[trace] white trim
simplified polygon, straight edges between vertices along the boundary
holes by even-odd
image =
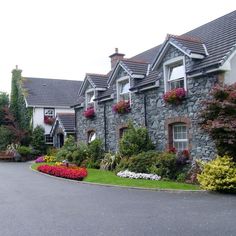
[[[171,66],[171,65],[180,61],[184,62],[183,63],[184,69],[185,69],[185,58],[184,56],[179,56],[174,58],[173,58],[163,63],[164,80],[164,88],[165,92],[169,91],[167,86],[169,81],[168,80],[167,75],[168,77],[167,72],[167,68]],[[184,80],[184,87],[185,91],[187,91],[187,87],[186,74],[186,69],[185,71]]]
[[[178,46],[173,42],[169,41],[168,43],[175,47],[180,51],[189,57],[191,57],[190,54],[189,54]]]
[[[143,91],[151,89],[160,87],[160,82],[161,81],[157,80],[154,85],[149,86],[139,89],[134,90],[133,92],[136,93],[140,91]]]
[[[138,78],[136,79],[140,78],[144,78],[146,76],[142,75],[138,75],[134,74],[130,77],[134,78]]]
[[[120,82],[128,80],[129,84],[130,87],[131,82],[130,84],[131,80],[130,82],[130,76],[122,76],[124,77],[120,77],[120,78],[116,80],[116,87],[117,97],[117,101],[118,103],[120,101],[119,97],[120,99],[119,87],[119,83],[122,83]],[[131,105],[131,91],[129,91],[129,99]]]
[[[95,89],[88,89],[87,91],[86,89],[85,96],[85,106],[86,110],[89,106],[88,105],[92,103],[88,103],[87,98],[88,98],[88,94],[93,92],[94,98],[95,99],[96,98],[95,95]],[[93,101],[93,106],[95,110],[95,101]]]
[[[190,53],[190,58],[197,59],[201,59],[205,58],[202,54],[192,53]]]
[[[209,54],[208,52],[205,44],[202,44],[203,47],[205,51],[207,57]]]
[[[65,109],[69,109],[67,108],[71,109],[71,107],[69,106],[57,106],[49,105],[51,106],[47,105],[30,105],[27,107],[31,108],[29,107],[36,108],[47,108],[48,107],[57,109],[55,108]]]

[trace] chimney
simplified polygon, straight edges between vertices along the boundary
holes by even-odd
[[[123,59],[125,55],[125,54],[120,53],[118,52],[118,48],[115,48],[115,53],[109,56],[111,59],[111,69],[114,69],[115,65],[116,67],[117,62]]]

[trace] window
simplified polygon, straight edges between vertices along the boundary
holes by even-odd
[[[96,139],[96,135],[95,131],[89,131],[88,134],[88,143],[90,143]]]
[[[125,79],[123,79],[119,81],[118,81],[117,85],[118,89],[117,93],[118,95],[118,101],[125,100],[125,101],[129,101],[130,99],[130,85],[129,78]]]
[[[128,131],[128,127],[123,127],[119,129],[119,138],[121,139],[126,132]]]
[[[46,134],[45,137],[45,143],[48,144],[53,144],[53,137],[50,136],[50,134]]]
[[[168,91],[177,88],[184,88],[186,91],[186,76],[185,69],[184,58],[183,57],[179,57],[168,61],[165,63],[164,64],[164,68],[165,86],[165,90]]]
[[[182,151],[186,149],[188,149],[188,143],[187,126],[184,124],[181,123],[173,125],[172,129],[173,135],[173,147],[175,147],[177,151]]]
[[[89,107],[94,107],[94,103],[95,95],[94,91],[90,91],[92,92],[87,92],[86,95],[86,105],[87,109]]]
[[[51,117],[53,118],[54,116],[54,112],[55,114],[54,109],[55,108],[44,108],[44,116]]]

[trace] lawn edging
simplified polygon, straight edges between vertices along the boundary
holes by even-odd
[[[79,184],[93,185],[97,186],[121,188],[130,189],[142,190],[151,191],[156,191],[173,192],[173,193],[180,192],[178,193],[185,192],[207,192],[206,190],[196,189],[182,189],[158,188],[152,188],[132,186],[120,185],[103,183],[91,182],[83,180],[84,181],[79,181],[71,179],[69,179],[58,177],[41,172],[31,167],[35,164],[33,163],[31,163],[29,167],[29,169],[31,169],[33,171],[46,176],[59,180],[73,182]]]

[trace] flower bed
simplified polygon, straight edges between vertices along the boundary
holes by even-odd
[[[37,157],[37,159],[35,161],[35,163],[40,163],[45,162],[44,157],[45,156],[41,156]]]
[[[95,111],[93,107],[89,107],[91,108],[86,108],[88,109],[83,112],[84,117],[89,118],[93,118],[95,115]]]
[[[113,109],[113,112],[117,113],[122,114],[130,112],[131,108],[130,107],[130,101],[127,101],[123,100],[114,105],[112,109]]]
[[[126,171],[121,171],[117,173],[117,176],[125,178],[138,179],[145,179],[156,180],[160,180],[161,178],[161,177],[155,174],[138,173],[132,172],[128,170],[124,170]]]
[[[164,94],[163,98],[166,103],[175,104],[180,104],[182,100],[186,97],[186,92],[184,88],[175,88],[177,89],[173,89],[169,91]]]
[[[38,171],[51,175],[64,178],[76,180],[81,180],[85,177],[87,176],[87,170],[84,168],[70,168],[62,166],[54,166],[46,165],[42,165],[37,168]]]

